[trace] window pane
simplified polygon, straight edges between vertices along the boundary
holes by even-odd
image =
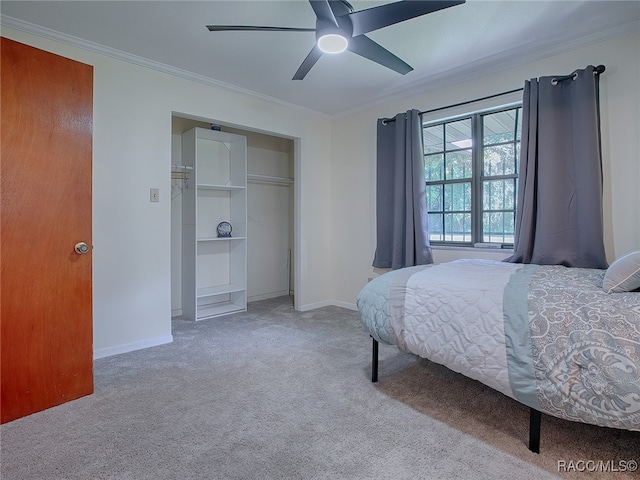
[[[434,154],[425,156],[425,177],[427,182],[438,181],[444,180],[444,156],[441,152],[440,154]]]
[[[427,200],[427,210],[430,212],[434,212],[443,211],[443,185],[429,185],[426,190]]]
[[[430,241],[444,241],[443,218],[442,214],[428,214],[428,221],[429,235]]]
[[[483,211],[500,210],[515,210],[515,191],[516,179],[507,179],[503,180],[483,181]]]
[[[471,119],[469,118],[445,124],[446,130],[446,150],[448,151],[463,148],[470,148],[472,136],[471,133]]]
[[[484,130],[483,135],[484,141],[484,145],[488,145],[502,142],[515,141],[516,137],[516,109],[500,112],[483,116]]]
[[[486,147],[484,149],[484,164],[483,171],[485,176],[508,175],[514,174],[516,172],[515,161],[516,157],[513,143]]]
[[[471,183],[469,182],[462,183],[444,184],[444,211],[458,211],[471,212]]]
[[[472,156],[470,148],[469,150],[465,150],[446,154],[446,179],[453,179],[472,178]]]
[[[471,213],[452,213],[444,215],[444,238],[446,241],[461,242],[471,242]]]
[[[483,213],[483,225],[484,229],[483,234],[483,242],[510,243],[514,243],[514,212],[492,212],[492,213]]]
[[[423,128],[423,133],[424,153],[426,154],[444,151],[444,125],[430,126],[432,127]]]
[[[468,118],[463,118],[424,127],[426,197],[430,230],[429,236],[432,241],[471,244],[475,242],[504,243],[513,243],[520,148],[522,107],[517,107],[510,110],[471,114]],[[472,225],[479,228],[479,232],[472,231]],[[472,142],[475,138],[479,139],[477,144]],[[480,128],[479,132],[474,130],[476,126]],[[476,196],[476,188],[481,190]]]

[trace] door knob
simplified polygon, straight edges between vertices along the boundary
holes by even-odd
[[[74,249],[76,253],[80,254],[84,254],[88,253],[90,248],[89,247],[85,242],[79,242],[75,245]]]

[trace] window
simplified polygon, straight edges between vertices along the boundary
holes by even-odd
[[[521,123],[521,107],[481,112],[445,121],[425,123],[423,127],[427,205],[429,216],[430,241],[435,244],[477,245],[481,244],[512,245],[514,240],[514,233]]]

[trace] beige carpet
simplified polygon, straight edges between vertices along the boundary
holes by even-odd
[[[389,357],[381,362],[378,389],[385,394],[425,415],[491,446],[502,452],[524,460],[562,478],[575,479],[591,478],[622,479],[640,478],[640,471],[636,468],[640,460],[640,433],[606,428],[566,421],[542,414],[540,455],[526,451],[528,440],[529,412],[528,408],[476,381],[469,379],[442,366],[423,359],[406,359],[395,347],[381,346],[381,354]]]
[[[558,470],[558,462],[640,460],[640,434],[559,421],[543,415],[540,456],[527,450],[528,410],[506,397],[436,365],[418,360],[391,347],[382,347],[379,383],[369,382],[371,341],[355,312],[333,306],[303,313],[294,311],[288,297],[251,303],[248,312],[200,322],[173,321],[174,343],[99,360],[94,363],[95,394],[1,426],[1,480],[64,480],[302,479],[491,480],[575,478],[638,478],[637,473],[566,473]]]

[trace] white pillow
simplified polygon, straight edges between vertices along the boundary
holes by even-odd
[[[606,293],[612,293],[629,292],[640,288],[640,250],[635,250],[621,256],[612,263],[607,270],[603,282],[603,288]]]

